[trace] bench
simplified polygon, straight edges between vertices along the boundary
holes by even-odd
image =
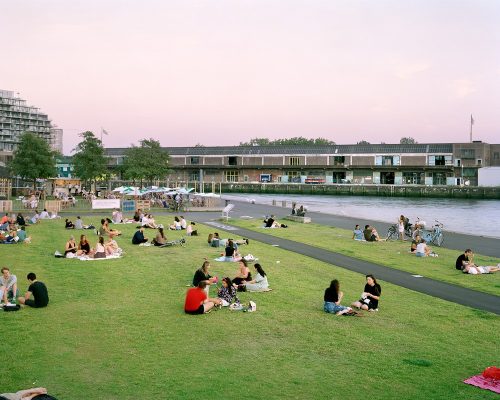
[[[229,217],[229,212],[231,212],[235,206],[236,205],[229,203],[222,211],[222,218],[225,218],[226,220],[227,221]]]
[[[296,222],[305,223],[311,223],[311,218],[309,217],[303,216],[289,215],[283,218],[283,219],[292,221]]]

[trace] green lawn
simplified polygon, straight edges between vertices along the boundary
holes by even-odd
[[[44,386],[59,399],[263,399],[358,399],[366,396],[390,399],[495,399],[495,394],[463,384],[462,380],[498,362],[498,316],[453,304],[382,282],[383,295],[378,313],[366,313],[363,318],[333,316],[322,312],[323,290],[334,277],[340,280],[346,303],[357,300],[364,286],[364,276],[254,241],[244,250],[258,256],[268,275],[273,292],[256,294],[242,293],[242,300],[256,300],[257,313],[232,312],[226,309],[201,316],[189,316],[182,313],[186,286],[205,257],[212,259],[219,255],[218,251],[207,246],[206,237],[211,228],[200,224],[201,237],[189,238],[186,248],[134,247],[129,242],[135,226],[123,226],[124,235],[118,242],[127,251],[123,259],[93,262],[53,258],[53,251],[62,249],[68,234],[60,221],[46,221],[28,230],[34,239],[31,245],[2,246],[2,264],[10,266],[25,290],[27,273],[33,271],[49,287],[50,303],[46,309],[24,309],[16,313],[2,313],[4,367],[1,390],[13,391],[34,386]],[[237,264],[212,262],[213,273],[221,277],[234,274]],[[167,217],[161,217],[159,222],[167,224]],[[180,237],[176,231],[168,238]]]
[[[231,219],[230,224],[274,236],[302,242],[314,246],[401,270],[476,290],[500,296],[500,273],[480,275],[465,275],[455,269],[455,260],[462,252],[441,247],[434,246],[430,247],[440,256],[435,258],[431,257],[419,258],[409,252],[411,242],[407,241],[403,242],[399,241],[362,242],[352,240],[352,232],[344,229],[316,224],[306,224],[287,221],[288,229],[263,229],[261,220],[253,220]],[[479,265],[496,265],[500,262],[497,258],[475,254],[474,261]]]

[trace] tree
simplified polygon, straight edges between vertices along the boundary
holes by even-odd
[[[418,143],[414,138],[410,137],[402,137],[400,140],[400,144],[416,144]]]
[[[362,141],[359,141],[358,140],[357,145],[367,145],[371,144],[369,142],[365,140],[360,140]]]
[[[105,155],[105,151],[100,140],[89,130],[78,135],[84,139],[72,150],[76,152],[73,157],[74,174],[81,179],[90,182],[91,186],[97,179],[106,175],[108,171],[108,159]]]
[[[162,149],[159,141],[152,139],[141,139],[139,147],[133,145],[126,150],[124,161],[124,174],[127,179],[137,180],[141,180],[141,187],[142,185],[142,180],[145,179],[151,183],[156,179],[162,179],[169,173],[169,164],[170,158],[166,150]]]
[[[33,133],[23,133],[20,138],[20,142],[13,154],[13,159],[9,164],[9,169],[14,175],[18,175],[25,179],[33,180],[33,189],[36,190],[36,179],[46,179],[57,175],[56,164],[55,158],[57,153],[51,150],[47,141]]]
[[[335,145],[335,142],[327,139],[323,138],[310,139],[302,137],[293,137],[289,138],[270,140],[267,138],[256,138],[252,139],[248,142],[240,142],[240,146],[270,146],[285,145],[290,146],[313,145]]]

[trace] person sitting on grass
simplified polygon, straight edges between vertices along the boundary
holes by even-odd
[[[156,224],[154,219],[151,214],[146,214],[142,219],[141,224],[144,228],[157,229],[158,227]]]
[[[65,229],[75,229],[75,225],[73,224],[71,220],[67,219],[65,219]]]
[[[418,244],[421,243],[422,240],[419,234],[417,234],[414,239],[413,239],[411,244],[410,251],[411,253],[415,253],[417,249]]]
[[[136,222],[140,222],[143,216],[141,209],[137,209],[134,214],[133,219]]]
[[[22,227],[26,225],[25,219],[24,218],[21,212],[17,215],[16,222],[19,227]]]
[[[112,214],[112,222],[115,224],[119,224],[123,222],[123,217],[122,213],[118,209],[114,209],[113,213]]]
[[[132,239],[132,244],[137,245],[148,242],[148,239],[144,237],[144,228],[141,226],[135,233]]]
[[[187,228],[187,222],[184,217],[185,216],[180,216],[180,220],[179,221],[181,226],[181,230],[186,230]]]
[[[19,391],[15,393],[6,393],[0,394],[0,400],[4,399],[7,400],[32,400],[30,399],[39,400],[57,400],[56,398],[47,394],[47,389],[42,387],[37,388],[33,388]]]
[[[344,306],[340,304],[342,300],[344,294],[340,289],[339,280],[335,279],[331,281],[331,282],[329,287],[325,290],[324,295],[324,312],[340,315],[353,311],[350,307]]]
[[[70,236],[70,239],[66,242],[64,256],[68,258],[74,257],[76,254],[78,249],[74,236]],[[69,257],[68,254],[71,254]]]
[[[118,244],[114,238],[108,238],[108,240],[104,243],[105,251],[107,256],[119,255],[122,253],[122,249],[118,246]]]
[[[169,226],[169,229],[172,230],[181,230],[181,226],[179,218],[177,216],[175,217],[174,218],[174,223]]]
[[[255,263],[254,267],[257,273],[254,279],[250,280],[247,280],[243,282],[238,286],[238,290],[245,291],[258,292],[265,291],[269,290],[269,286],[268,282],[267,275],[259,263]]]
[[[361,241],[365,240],[363,235],[363,231],[361,230],[359,225],[356,225],[354,230],[353,231],[353,235],[352,239],[354,240]]]
[[[17,279],[16,275],[11,274],[9,267],[3,267],[1,270],[2,275],[0,277],[0,301],[2,301],[6,304],[10,303],[11,299],[14,302],[18,294]]]
[[[496,266],[478,266],[472,265],[466,264],[468,265],[465,265],[462,271],[464,273],[477,275],[478,274],[488,274],[500,271],[500,263]]]
[[[459,270],[463,270],[467,266],[478,267],[474,264],[473,259],[473,251],[469,248],[464,251],[464,253],[459,256],[456,260],[456,269]]]
[[[95,248],[95,252],[93,256],[94,259],[105,258],[106,258],[106,249],[104,243],[104,238],[103,236],[99,236],[98,241]]]
[[[252,280],[252,276],[250,271],[248,267],[247,261],[243,259],[242,258],[239,262],[239,269],[237,275],[234,277],[232,281],[234,286],[236,287],[246,281],[248,281]]]
[[[166,244],[167,239],[164,234],[163,226],[161,224],[160,227],[158,229],[158,233],[157,233],[155,238],[152,240],[152,244],[155,246],[162,246]]]
[[[369,225],[365,225],[365,228],[363,232],[364,237],[366,241],[374,242],[375,241],[380,241],[380,238],[377,231],[373,226]]]
[[[373,275],[369,274],[370,275],[366,275],[366,283],[361,297],[362,298],[352,304],[355,308],[371,311],[378,311],[378,304],[381,294],[381,286],[377,282]]]
[[[40,308],[48,306],[49,300],[48,291],[46,285],[42,282],[38,281],[35,273],[31,272],[26,276],[30,284],[30,285],[24,297],[19,297],[18,302],[23,305],[29,306],[35,308]],[[31,298],[33,295],[33,299]]]
[[[80,239],[78,246],[77,254],[78,256],[82,256],[86,255],[89,256],[93,255],[93,252],[87,239],[87,235],[82,235],[81,234]]]
[[[218,299],[220,300],[221,304],[222,307],[226,307],[230,305],[233,301],[237,300],[236,294],[237,292],[236,288],[232,285],[231,279],[228,277],[224,277],[222,280],[222,286],[218,291]]]
[[[196,224],[195,222],[192,222],[187,226],[186,231],[187,236],[198,236],[198,233],[196,229],[194,229],[194,228]]]
[[[206,287],[207,297],[209,293],[209,286],[217,282],[217,278],[213,277],[209,274],[210,262],[207,260],[205,260],[201,267],[197,270],[195,272],[192,283],[194,287],[197,287],[200,282],[205,282],[207,286]]]
[[[34,214],[30,219],[30,223],[32,224],[36,224],[40,222],[40,216],[38,210],[37,211],[36,209]]]
[[[208,297],[205,290],[207,285],[206,281],[200,281],[197,287],[192,288],[188,289],[186,296],[184,308],[186,314],[196,315],[201,314],[207,313],[217,304],[221,304],[221,301],[218,299],[213,299]]]
[[[75,229],[82,230],[80,229],[84,229],[84,227],[83,222],[80,216],[77,216],[77,218],[74,225],[75,227]]]
[[[39,218],[42,219],[50,219],[50,216],[46,208],[45,207],[41,213],[40,212]]]
[[[23,225],[17,233],[17,235],[19,239],[18,243],[30,243],[31,241],[31,236],[27,236],[26,229],[27,228]]]
[[[271,215],[271,216],[267,218],[263,221],[265,225],[264,227],[267,228],[274,228],[275,221],[274,216],[275,215]]]
[[[425,257],[430,256],[432,252],[430,247],[427,246],[426,241],[422,239],[418,244],[415,251],[415,255],[418,257]]]
[[[106,236],[113,237],[121,235],[121,232],[117,230],[111,229],[110,229],[109,225],[109,221],[106,219],[101,219],[101,226],[99,230],[99,235],[102,236]]]

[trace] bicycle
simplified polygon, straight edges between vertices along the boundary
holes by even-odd
[[[431,243],[439,247],[441,247],[444,242],[444,238],[443,229],[444,225],[437,220],[435,220],[436,224],[434,225],[432,230],[428,230],[421,228],[416,228],[413,234],[414,236],[419,235],[427,243]],[[418,224],[415,225],[418,226]]]
[[[387,232],[386,239],[387,241],[394,240],[398,240],[399,238],[399,224],[394,224],[389,227]],[[412,237],[412,232],[413,234],[412,228],[412,224],[408,223],[405,224],[405,228],[404,233],[405,237]]]

